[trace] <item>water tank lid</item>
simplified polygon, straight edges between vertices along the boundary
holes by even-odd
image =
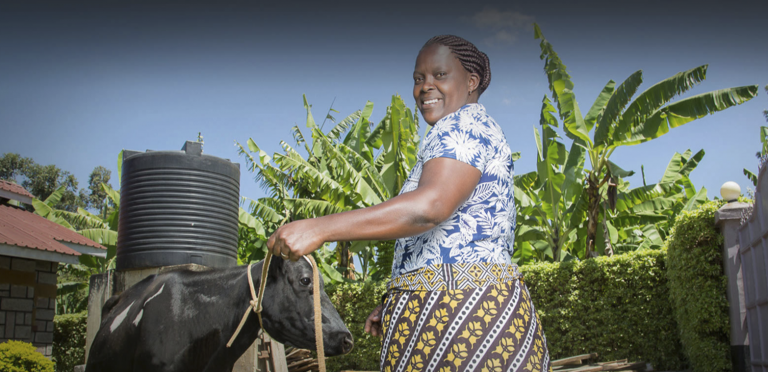
[[[194,155],[203,156],[202,142],[192,141],[186,141],[179,152],[182,152],[188,155]],[[124,161],[129,158],[138,154],[142,154],[142,152],[133,150],[127,150],[123,150],[122,160]],[[241,164],[237,163],[233,163],[228,159],[224,159],[216,157],[216,159],[224,160],[231,163],[239,170]],[[145,153],[156,152],[156,151],[147,149]],[[174,153],[179,153],[174,151],[163,151],[161,152]]]

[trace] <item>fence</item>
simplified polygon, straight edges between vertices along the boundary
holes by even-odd
[[[745,289],[745,299],[747,324],[749,335],[751,366],[753,372],[768,372],[768,278],[766,274],[766,268],[768,268],[768,181],[766,173],[767,167],[763,166],[759,173],[757,189],[755,193],[755,203],[751,215],[739,229],[739,254],[741,259],[743,280]]]

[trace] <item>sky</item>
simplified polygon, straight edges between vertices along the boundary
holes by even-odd
[[[768,26],[766,1],[645,1],[641,2],[583,1],[365,2],[269,2],[223,1],[216,4],[160,0],[152,1],[85,3],[1,2],[0,7],[0,153],[18,153],[41,164],[53,164],[75,175],[84,188],[94,167],[101,165],[111,169],[116,188],[117,154],[122,150],[176,150],[202,133],[205,153],[241,163],[241,196],[256,198],[264,196],[234,145],[252,139],[268,153],[280,151],[280,140],[293,144],[290,127],[305,127],[306,116],[301,95],[305,94],[319,123],[332,106],[338,121],[373,101],[373,122],[381,120],[393,94],[400,94],[412,108],[412,73],[417,52],[431,36],[454,33],[473,42],[490,57],[493,80],[479,101],[502,127],[512,150],[523,154],[515,165],[518,175],[535,170],[534,127],[538,127],[541,100],[548,91],[538,41],[533,38],[533,22],[538,24],[570,71],[578,104],[585,113],[610,78],[619,83],[638,70],[643,70],[644,82],[639,92],[678,72],[708,63],[707,79],[682,97],[730,87],[759,84],[760,94],[749,102],[671,130],[667,135],[647,143],[617,149],[611,159],[622,168],[638,172],[628,179],[634,187],[641,185],[640,168],[643,164],[647,183],[658,182],[674,152],[706,150],[706,156],[690,177],[696,187],[707,187],[709,197],[719,196],[720,185],[729,180],[739,183],[744,193],[751,186],[741,169],[757,170],[755,152],[760,150],[759,127],[767,124],[762,112],[768,108]]]

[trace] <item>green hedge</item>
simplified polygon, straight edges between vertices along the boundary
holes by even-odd
[[[386,288],[386,282],[368,282],[362,284],[342,284],[328,290],[328,295],[352,334],[354,339],[354,347],[351,353],[341,356],[328,358],[326,362],[328,371],[351,370],[379,370],[379,365],[381,342],[378,337],[373,337],[363,331],[367,316],[377,307]]]
[[[686,365],[669,296],[666,275],[666,255],[664,251],[647,250],[608,257],[601,257],[584,261],[555,264],[546,263],[523,266],[521,270],[544,329],[551,358],[555,359],[587,353],[598,352],[600,360],[607,361],[626,358],[632,361],[644,361],[652,364],[655,370],[680,370]]]
[[[675,314],[679,327],[681,341],[694,371],[730,371],[732,367],[730,359],[729,320],[728,312],[729,306],[726,296],[727,279],[724,274],[722,252],[723,236],[716,231],[714,224],[715,213],[722,204],[722,201],[713,201],[692,212],[682,212],[677,218],[667,243],[669,267],[667,273],[672,301],[675,307]]]
[[[54,334],[52,356],[53,361],[56,363],[56,370],[60,372],[72,372],[75,366],[85,363],[86,326],[87,320],[87,311],[75,314],[57,315],[54,319]]]
[[[7,372],[54,372],[54,364],[42,354],[36,351],[36,349],[32,344],[21,341],[11,340],[0,344],[0,371]]]

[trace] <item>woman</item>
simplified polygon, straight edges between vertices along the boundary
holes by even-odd
[[[365,325],[365,331],[382,338],[381,371],[426,370],[430,371],[509,370],[546,371],[550,369],[546,342],[528,294],[515,265],[511,264],[515,219],[512,178],[513,168],[510,149],[500,128],[477,101],[490,82],[490,68],[487,56],[466,40],[452,35],[431,38],[420,50],[414,70],[414,99],[425,121],[433,127],[425,137],[415,165],[398,196],[373,207],[290,223],[277,230],[269,239],[268,246],[274,254],[294,260],[319,248],[324,242],[360,240],[397,240],[392,275],[385,302],[372,312]]]

